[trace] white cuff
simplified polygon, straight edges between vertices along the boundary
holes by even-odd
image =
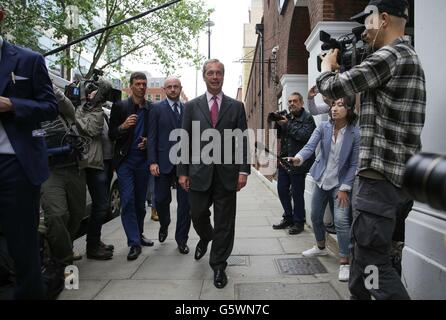
[[[351,186],[344,184],[342,184],[339,189],[339,191],[341,191],[350,192],[352,188]]]

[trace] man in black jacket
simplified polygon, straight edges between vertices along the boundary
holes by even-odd
[[[305,213],[304,194],[306,174],[314,161],[314,157],[305,162],[301,167],[291,167],[290,172],[279,163],[278,174],[278,192],[281,203],[284,210],[283,218],[280,223],[273,225],[273,229],[284,229],[291,226],[288,233],[292,235],[301,233],[304,229],[305,217]],[[280,156],[285,157],[294,156],[303,148],[310,138],[316,126],[313,117],[303,108],[304,102],[301,93],[293,92],[288,99],[290,115],[277,122],[278,126],[278,133],[281,140],[281,149]],[[290,193],[290,187],[294,206],[292,208]]]
[[[120,193],[122,213],[121,217],[130,249],[127,260],[135,260],[141,253],[141,246],[153,246],[153,242],[145,238],[143,234],[144,219],[146,214],[145,203],[148,182],[147,153],[146,154],[148,113],[152,105],[145,99],[145,95],[147,86],[147,79],[144,73],[136,72],[130,76],[130,88],[133,95],[129,98],[113,105],[111,112],[110,121],[109,136],[112,141],[116,141],[114,155],[112,162],[117,174]]]

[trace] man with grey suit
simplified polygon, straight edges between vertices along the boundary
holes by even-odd
[[[189,192],[189,196],[193,226],[200,237],[195,253],[195,259],[200,260],[207,251],[208,242],[212,241],[209,264],[214,271],[214,285],[218,288],[226,287],[227,281],[225,270],[227,265],[226,261],[232,252],[234,241],[236,206],[236,193],[246,185],[250,169],[248,162],[248,140],[237,134],[235,138],[227,138],[227,132],[239,129],[243,132],[247,129],[246,115],[243,104],[223,94],[222,89],[224,78],[224,66],[219,60],[213,59],[204,63],[203,70],[203,77],[208,91],[203,95],[191,101],[186,104],[182,127],[184,131],[181,142],[181,161],[177,168],[180,186]],[[213,203],[214,215],[214,228],[211,224],[210,219],[211,213],[209,209]],[[208,161],[203,156],[211,145],[210,155],[213,161]],[[213,138],[211,142],[205,137],[210,134]],[[195,149],[199,144],[199,150]],[[230,143],[232,147],[228,149]],[[183,152],[187,153],[186,157]]]

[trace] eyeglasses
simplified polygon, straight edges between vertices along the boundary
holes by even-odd
[[[170,86],[166,86],[165,89],[171,90],[172,89],[177,89],[182,88],[180,86],[176,85],[168,85]]]

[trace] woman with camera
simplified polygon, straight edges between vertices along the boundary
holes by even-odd
[[[311,217],[317,245],[303,252],[303,256],[307,257],[327,255],[324,223],[323,219],[326,207],[331,198],[334,204],[334,219],[339,246],[340,266],[338,280],[343,281],[348,281],[349,275],[349,249],[351,220],[350,211],[351,193],[358,164],[359,144],[359,130],[354,124],[356,117],[354,110],[354,98],[343,98],[333,102],[329,110],[330,120],[321,123],[313,133],[310,139],[303,149],[297,153],[294,158],[286,158],[295,165],[300,166],[313,155],[319,143],[321,147],[315,162],[309,171],[316,183],[312,200],[312,210]]]

